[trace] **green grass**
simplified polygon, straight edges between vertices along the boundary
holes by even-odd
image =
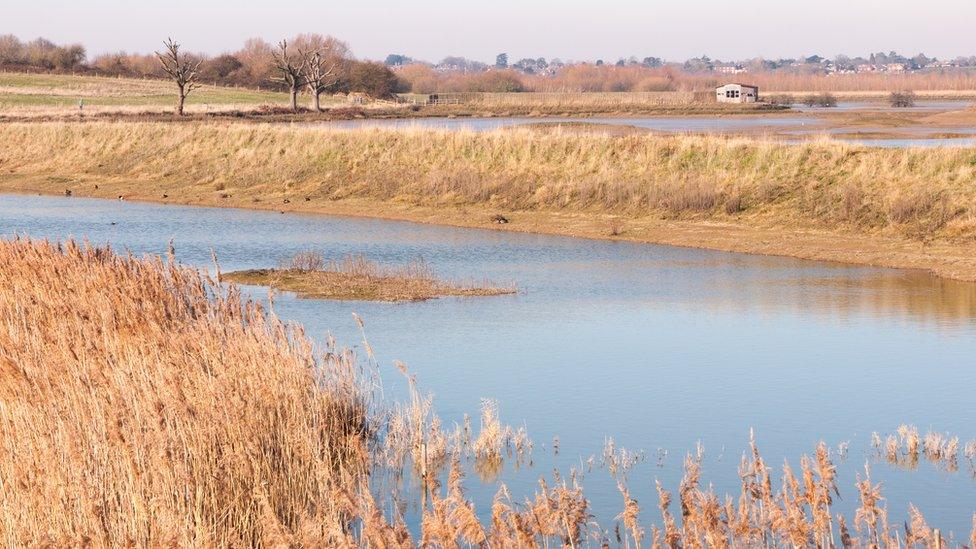
[[[0,73],[0,108],[19,107],[68,107],[75,108],[80,100],[91,106],[130,106],[141,107],[168,106],[174,102],[175,89],[170,82],[163,80],[64,75],[8,73]],[[284,93],[252,89],[205,85],[189,95],[186,102],[190,105],[251,105],[288,103],[288,96]]]

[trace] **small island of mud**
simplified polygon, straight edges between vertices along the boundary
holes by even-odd
[[[491,296],[512,294],[517,291],[514,286],[501,287],[488,284],[474,285],[438,280],[429,265],[420,259],[400,267],[384,267],[368,260],[362,255],[348,256],[339,261],[326,262],[321,254],[314,252],[303,252],[273,269],[260,269],[236,271],[222,274],[221,280],[242,284],[268,286],[278,290],[292,292],[302,297],[320,299],[391,302],[421,301],[448,296]]]

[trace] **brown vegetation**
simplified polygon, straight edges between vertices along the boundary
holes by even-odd
[[[222,280],[251,285],[262,285],[285,291],[294,292],[303,297],[322,299],[378,301],[398,302],[403,301],[419,301],[448,296],[487,296],[509,294],[516,292],[513,288],[503,288],[486,285],[477,286],[440,281],[426,262],[418,260],[401,267],[382,267],[360,255],[348,256],[339,261],[325,262],[321,254],[314,252],[302,252],[275,269],[259,269],[230,272],[222,275]]]
[[[207,276],[162,259],[121,257],[104,248],[17,240],[0,242],[0,350],[0,479],[0,537],[8,546],[35,543],[55,545],[385,546],[484,544],[494,547],[609,545],[612,524],[596,525],[577,469],[567,478],[540,479],[538,491],[518,503],[502,484],[484,522],[464,493],[464,458],[489,471],[502,459],[522,459],[533,447],[523,431],[501,425],[495,401],[483,402],[480,432],[475,436],[468,421],[447,432],[405,368],[412,397],[387,413],[373,397],[372,374],[357,367],[354,355],[331,346],[318,357],[299,327],[288,327],[231,288],[224,290]],[[903,538],[867,468],[854,485],[860,502],[852,518],[833,513],[833,499],[843,493],[830,450],[823,442],[801,459],[799,476],[785,463],[778,484],[753,440],[740,465],[741,492],[723,496],[702,485],[702,451],[688,455],[676,498],[658,482],[660,525],[644,522],[638,502],[630,496],[624,473],[636,457],[622,449],[605,451],[605,467],[613,467],[624,502],[617,520],[627,544],[675,547],[790,546],[902,547],[905,542],[940,547],[945,537],[910,505]],[[421,522],[416,538],[403,523],[399,495],[377,496],[378,471],[405,474],[408,467],[422,479]],[[954,460],[958,445],[928,435],[922,443],[908,427],[899,430],[910,452]]]
[[[316,357],[300,329],[285,326],[234,290],[224,291],[205,275],[158,259],[139,260],[71,242],[61,245],[21,240],[0,242],[0,375],[0,537],[4,545],[185,546],[247,546],[272,544],[287,532],[299,533],[310,543],[331,545],[344,538],[340,494],[356,497],[354,478],[366,472],[372,418],[369,392],[350,357],[334,350]]]
[[[158,199],[164,193],[176,201],[249,207],[316,210],[365,215],[399,215],[431,221],[606,237],[608,219],[626,219],[628,238],[772,253],[926,268],[959,278],[976,278],[970,247],[976,233],[976,162],[971,149],[872,149],[834,142],[787,145],[750,140],[713,137],[629,135],[623,137],[519,130],[478,133],[425,130],[356,131],[241,125],[171,125],[144,123],[7,124],[0,127],[0,186],[5,189],[63,194],[66,187],[81,195]],[[823,241],[814,252],[794,246],[823,230]],[[509,223],[497,224],[489,218],[500,213]],[[771,243],[760,248],[749,247],[752,241]]]
[[[415,93],[452,92],[485,92],[512,91],[589,93],[596,92],[661,92],[668,91],[691,92],[711,91],[715,86],[728,80],[729,76],[708,72],[688,72],[672,66],[660,67],[579,64],[562,67],[553,75],[527,75],[508,70],[494,70],[487,73],[450,71],[441,72],[423,65],[407,65],[397,71]],[[781,70],[773,71],[756,71],[733,77],[743,79],[765,91],[800,93],[807,92],[878,92],[883,94],[896,90],[906,89],[949,92],[953,91],[970,92],[976,87],[976,75],[973,71],[896,74],[869,73],[832,75],[820,74],[805,74]],[[503,76],[507,82],[505,89],[499,89],[495,83]],[[489,78],[484,75],[493,73],[497,75]]]

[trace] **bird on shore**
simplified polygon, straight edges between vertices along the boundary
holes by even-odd
[[[72,191],[69,189],[65,189],[64,194],[67,198],[68,197],[72,196]]]

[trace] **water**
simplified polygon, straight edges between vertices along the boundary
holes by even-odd
[[[801,126],[821,126],[822,121],[805,117],[788,115],[784,116],[742,117],[715,117],[604,118],[528,117],[461,118],[439,118],[343,120],[318,123],[317,125],[347,129],[372,128],[415,128],[457,130],[488,131],[517,126],[560,123],[573,124],[583,123],[600,125],[625,126],[668,132],[728,132],[770,128]]]
[[[737,464],[753,426],[765,458],[775,467],[788,458],[793,465],[821,439],[833,447],[850,442],[850,455],[838,463],[841,493],[836,510],[847,513],[855,506],[854,475],[870,460],[875,482],[881,481],[894,523],[906,516],[909,500],[918,506],[933,525],[966,537],[976,502],[976,485],[964,459],[952,474],[922,460],[917,471],[906,471],[875,459],[869,444],[871,431],[892,432],[901,422],[948,432],[966,441],[976,437],[973,389],[976,384],[976,285],[938,279],[922,273],[670,247],[441,227],[386,221],[69,198],[0,195],[0,233],[57,239],[84,238],[138,254],[164,252],[171,238],[181,262],[209,267],[211,248],[217,251],[223,270],[269,266],[310,246],[332,257],[359,251],[378,261],[395,263],[423,257],[444,277],[518,284],[517,296],[439,300],[394,305],[306,300],[285,294],[275,301],[282,317],[304,323],[312,337],[333,333],[343,344],[360,345],[361,337],[351,314],[362,315],[390,397],[402,395],[403,384],[391,361],[404,360],[424,388],[435,393],[437,410],[449,425],[477,411],[481,397],[498,398],[503,421],[526,428],[536,444],[535,467],[517,470],[508,463],[501,476],[517,500],[533,492],[537,478],[557,466],[563,473],[601,451],[606,437],[613,437],[618,446],[647,450],[648,458],[628,475],[632,493],[641,503],[645,522],[655,520],[653,478],[676,490],[684,454],[701,441],[706,451],[704,482],[720,492],[738,492]],[[608,525],[621,509],[621,497],[607,471],[596,469],[583,480],[596,517]],[[481,512],[487,513],[497,484],[469,475],[466,487]],[[547,450],[554,435],[561,439],[558,456]],[[656,464],[658,448],[668,450],[661,467]],[[254,296],[264,299],[266,290],[254,287]]]

